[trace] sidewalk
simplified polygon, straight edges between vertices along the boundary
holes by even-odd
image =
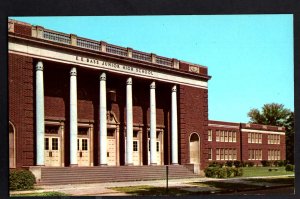
[[[36,186],[37,190],[21,191],[11,191],[10,194],[40,193],[43,192],[54,192],[52,191],[60,192],[71,195],[76,196],[90,195],[97,196],[124,196],[128,194],[109,189],[110,187],[114,187],[135,186],[146,185],[158,187],[166,187],[166,180],[154,180],[150,181],[142,181],[120,182],[97,183],[93,184],[80,184],[58,185],[44,185]],[[201,186],[190,184],[188,183],[194,182],[217,181],[225,181],[237,183],[250,184],[259,184],[244,180],[247,179],[262,178],[260,177],[252,177],[230,178],[226,179],[206,178],[200,178],[178,179],[173,179],[169,180],[168,184],[169,188],[174,187],[193,192],[205,191],[210,192],[214,192],[219,190],[218,188],[207,186]],[[285,185],[267,183],[263,183],[266,187],[270,188],[275,187],[281,187]],[[270,178],[274,177],[278,178],[280,176],[270,176],[265,178]]]

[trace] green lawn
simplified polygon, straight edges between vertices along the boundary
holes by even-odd
[[[265,176],[269,176],[286,175],[294,175],[294,172],[289,171],[285,171],[285,167],[243,167],[243,177],[248,177]],[[279,170],[277,171],[269,171],[269,168],[273,168],[272,169],[276,168]]]
[[[282,177],[280,178],[260,178],[250,179],[246,179],[246,181],[261,183],[273,183],[278,184],[293,185],[294,183],[294,177]]]
[[[120,192],[121,192],[136,196],[162,196],[166,195],[173,196],[188,195],[195,194],[195,192],[193,192],[188,191],[177,188],[169,188],[167,192],[165,187],[158,187],[146,185],[141,185],[143,186],[137,186],[119,187],[115,187],[109,188]],[[206,194],[210,192],[205,191],[201,191],[203,192],[196,192],[197,193]]]
[[[240,191],[250,189],[255,189],[265,187],[260,185],[246,184],[242,183],[238,183],[223,181],[207,181],[205,182],[194,182],[189,184],[191,184],[201,186],[208,186],[206,185],[213,187],[218,188],[229,191]]]
[[[59,192],[43,192],[41,193],[36,193],[20,194],[13,194],[9,195],[12,197],[16,197],[31,196],[67,196],[69,195]]]

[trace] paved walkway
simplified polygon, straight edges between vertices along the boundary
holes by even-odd
[[[36,193],[43,192],[48,192],[55,191],[60,192],[71,195],[78,196],[88,195],[99,196],[122,196],[127,194],[110,189],[108,188],[113,187],[133,186],[146,185],[160,187],[166,187],[166,180],[153,180],[151,181],[142,181],[120,182],[97,183],[91,184],[79,184],[57,185],[46,185],[36,186],[37,190],[23,191],[12,191],[9,193],[14,194]],[[225,180],[229,182],[254,184],[253,182],[245,181],[245,179],[249,179],[250,177],[235,178],[223,179],[209,178],[205,178],[200,178],[178,179],[173,179],[169,180],[168,187],[176,187],[185,190],[198,192],[199,191],[205,191],[214,192],[218,190],[218,188],[206,186],[201,186],[189,184],[192,182],[218,181],[223,181]],[[269,183],[264,183],[265,187],[279,186],[277,183],[276,185]],[[271,176],[269,177],[263,177],[265,178],[280,177],[278,176]],[[252,178],[262,178],[260,177],[251,177]],[[259,184],[262,185],[262,183]]]

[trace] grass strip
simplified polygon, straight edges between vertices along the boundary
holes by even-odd
[[[34,193],[18,194],[12,194],[9,196],[13,197],[28,196],[69,196],[69,195],[64,193],[58,192],[42,192],[40,193]]]

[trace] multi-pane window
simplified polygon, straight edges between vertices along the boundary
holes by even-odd
[[[268,160],[280,160],[280,150],[268,150]]]
[[[232,132],[230,130],[228,133],[228,142],[232,142],[233,141],[232,137],[233,139],[232,135]]]
[[[224,143],[224,131],[221,131],[221,133],[220,138],[222,139],[220,139],[222,143],[223,141]]]
[[[261,144],[262,142],[262,134],[260,133],[252,133],[248,132],[248,143],[254,143]]]
[[[219,142],[220,140],[220,131],[218,129],[216,132],[216,142]]]
[[[52,150],[58,150],[58,138],[52,138]]]
[[[236,142],[237,138],[236,140],[236,132],[232,131],[221,131],[217,130],[216,133],[216,142]]]
[[[212,141],[212,130],[209,130],[208,133],[208,141]]]
[[[236,132],[233,132],[232,136],[233,134],[233,137],[232,141],[235,142],[236,142]]]
[[[224,134],[225,134],[224,137],[225,137],[224,142],[228,142],[228,131],[225,131]]]
[[[138,151],[138,141],[133,141],[133,151]]]
[[[216,160],[236,160],[237,158],[237,151],[236,149],[222,148],[217,148],[216,151]]]
[[[87,141],[89,140],[86,139],[82,139],[82,150],[88,150],[88,142]]]
[[[45,150],[49,150],[49,138],[45,138]]]
[[[268,137],[268,144],[280,144],[280,135],[273,134],[269,134]]]
[[[211,160],[212,160],[212,148],[209,148],[208,151],[208,159]]]
[[[249,149],[248,152],[248,160],[262,160],[262,150],[260,149]]]

